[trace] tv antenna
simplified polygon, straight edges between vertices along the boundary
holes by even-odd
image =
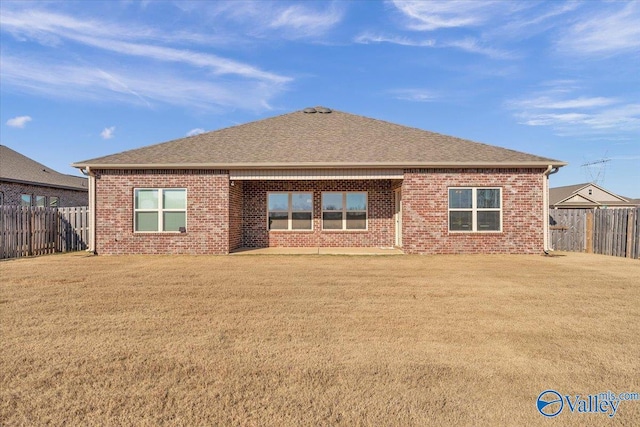
[[[607,166],[611,159],[606,157],[601,159],[589,162],[586,162],[581,165],[589,179],[589,182],[594,183],[598,185],[602,185],[605,180]]]

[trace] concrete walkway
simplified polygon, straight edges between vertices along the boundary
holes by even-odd
[[[233,255],[403,255],[403,250],[396,248],[383,248],[361,247],[305,247],[301,248],[281,247],[270,247],[268,248],[241,248],[236,250],[231,253]]]

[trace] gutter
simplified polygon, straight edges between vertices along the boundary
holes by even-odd
[[[547,168],[543,174],[543,251],[547,256],[552,249],[549,244],[549,176],[558,172],[560,166],[548,165]]]
[[[328,162],[322,163],[318,162],[280,163],[161,163],[90,163],[86,162],[72,163],[73,167],[82,169],[90,167],[94,169],[222,169],[226,170],[247,169],[348,169],[383,168],[401,168],[405,169],[420,168],[545,168],[550,165],[548,161],[518,162],[507,162],[503,163],[489,162],[364,162],[360,163]],[[551,160],[553,167],[557,168],[567,165],[567,163]]]
[[[89,197],[89,229],[90,231],[87,252],[96,253],[96,181],[96,174],[92,172],[90,167],[88,165],[85,169],[80,169],[81,172],[88,177]]]

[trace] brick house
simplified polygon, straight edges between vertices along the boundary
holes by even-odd
[[[0,205],[23,206],[54,207],[87,206],[88,202],[88,179],[83,177],[62,174],[13,150],[0,144]]]
[[[317,107],[73,164],[89,174],[91,212],[95,212],[93,250],[99,254],[157,253],[226,254],[240,248],[289,247],[401,247],[405,253],[538,253],[546,249],[548,175],[566,164],[559,161],[324,108]]]

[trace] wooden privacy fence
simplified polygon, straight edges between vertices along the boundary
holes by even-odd
[[[636,259],[640,258],[640,208],[626,209],[549,209],[549,225],[551,247],[556,250],[584,252],[632,258]]]
[[[0,206],[0,259],[47,254],[58,252],[78,251],[87,249],[89,237],[88,216],[88,207],[50,208],[46,207]]]

